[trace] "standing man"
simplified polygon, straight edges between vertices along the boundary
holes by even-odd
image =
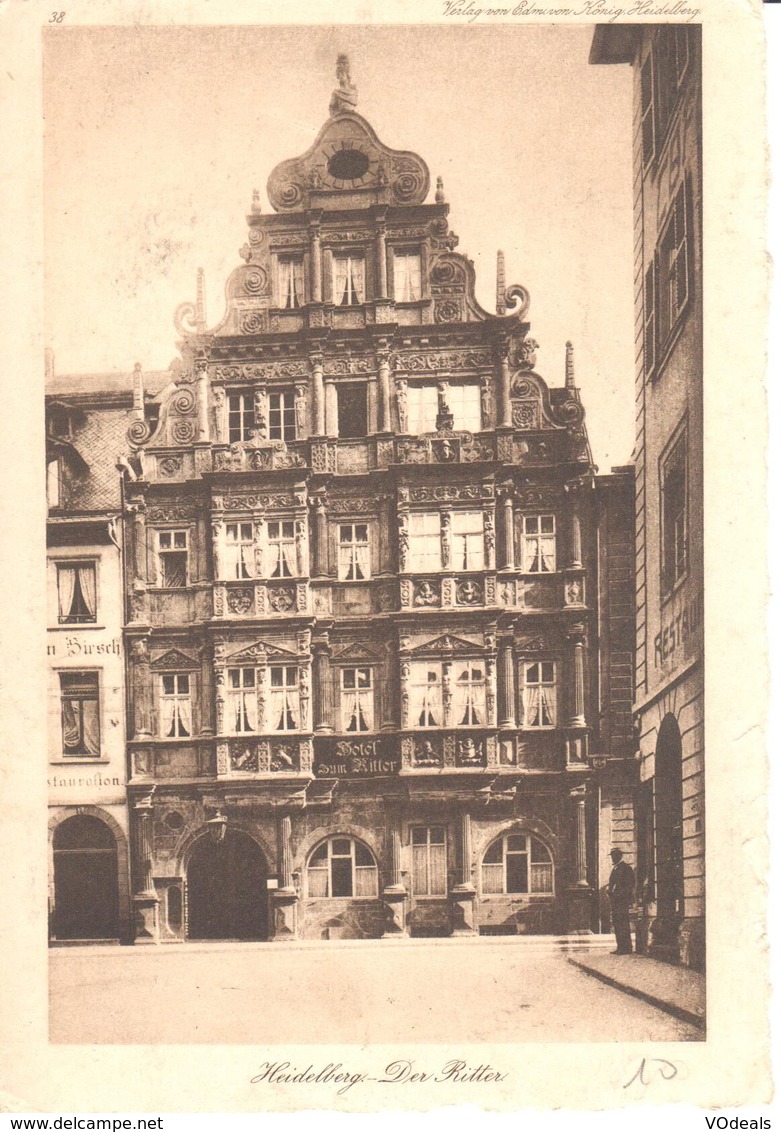
[[[635,885],[634,871],[628,863],[623,860],[623,852],[615,847],[610,853],[613,865],[608,884],[608,893],[611,905],[611,911],[617,946],[615,954],[632,954],[632,943],[629,916]]]

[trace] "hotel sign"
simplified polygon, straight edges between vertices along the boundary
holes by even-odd
[[[392,775],[397,774],[400,768],[400,758],[385,739],[359,740],[328,740],[316,739],[314,769],[316,775],[320,777],[341,778],[359,778]]]

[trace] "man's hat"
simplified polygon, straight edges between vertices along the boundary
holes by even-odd
[[[610,852],[611,859],[618,860],[623,858],[623,851],[617,848],[613,848]]]

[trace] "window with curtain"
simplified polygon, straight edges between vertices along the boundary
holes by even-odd
[[[271,666],[269,670],[269,717],[271,730],[278,732],[293,731],[299,729],[299,696],[298,673],[296,666]]]
[[[188,540],[187,531],[183,530],[157,531],[158,551],[158,566],[159,586],[166,588],[181,588],[187,586],[188,548]]]
[[[293,577],[297,572],[295,533],[295,525],[292,521],[276,521],[267,523],[267,534],[269,554],[269,563],[270,577]]]
[[[523,517],[523,571],[529,573],[548,573],[556,571],[556,550],[555,519],[554,515],[528,515]]]
[[[554,662],[539,661],[525,664],[524,671],[523,707],[524,711],[523,727],[538,729],[556,727],[556,672]]]
[[[296,439],[296,422],[294,393],[291,389],[282,391],[269,393],[268,397],[269,427],[269,439],[291,441]]]
[[[100,755],[99,699],[99,674],[95,672],[72,671],[60,673],[62,748],[64,756],[96,757]]]
[[[493,842],[484,855],[482,865],[482,894],[554,894],[553,862],[550,852],[542,841],[530,834],[518,833],[508,833]]]
[[[364,523],[339,524],[338,579],[343,580],[364,580],[369,578],[371,574],[370,565],[370,553],[368,533],[368,525]]]
[[[334,836],[327,839],[310,856],[307,867],[307,893],[310,898],[376,897],[378,890],[378,871],[373,855],[363,843],[351,837]]]
[[[687,570],[688,556],[687,505],[687,434],[684,429],[677,438],[663,461],[661,471],[662,553],[662,590],[666,594],[683,578]]]
[[[431,513],[412,513],[409,517],[409,551],[408,558],[410,570],[424,572],[437,571],[442,568],[441,537],[441,519],[439,511]]]
[[[438,413],[438,390],[436,384],[415,384],[409,383],[407,390],[407,409],[408,413],[407,430],[411,435],[418,435],[436,430],[436,420]]]
[[[482,418],[480,388],[477,383],[459,383],[449,382],[447,392],[447,403],[454,420],[454,429],[468,431],[473,433],[481,431],[482,426]]]
[[[421,256],[419,252],[409,251],[395,252],[393,265],[394,298],[396,302],[410,302],[420,300],[422,296],[422,285]]]
[[[254,394],[248,393],[229,393],[227,398],[228,412],[228,437],[230,444],[249,440],[255,431],[254,404]]]
[[[486,702],[485,667],[482,661],[453,662],[451,673],[453,701],[452,705],[453,723],[457,726],[486,725]]]
[[[286,309],[298,308],[304,304],[304,265],[302,256],[286,256],[279,256],[277,267],[278,271],[278,298],[280,307]]]
[[[414,827],[411,831],[412,855],[412,895],[419,896],[445,895],[447,891],[447,860],[445,826],[428,826],[426,827]]]
[[[363,256],[347,255],[334,255],[333,260],[333,280],[332,295],[334,304],[344,306],[361,305],[365,300],[365,261]]]
[[[440,727],[444,725],[442,686],[442,662],[413,662],[410,667],[410,722],[413,727]]]
[[[475,511],[463,512],[459,511],[452,514],[451,525],[451,558],[454,570],[472,570],[483,569],[485,562],[483,511]]]
[[[227,578],[246,579],[255,577],[255,546],[253,526],[251,522],[226,523],[225,532],[225,570]]]
[[[257,694],[256,669],[249,667],[244,668],[231,668],[227,670],[227,718],[230,731],[234,733],[255,733],[258,729]]]
[[[57,564],[58,612],[58,620],[59,624],[95,623],[96,619],[96,563],[78,562]]]
[[[366,732],[374,730],[374,715],[372,669],[368,667],[357,667],[341,669],[341,714],[342,730],[348,732]]]
[[[171,738],[188,737],[192,735],[192,717],[191,682],[189,673],[173,673],[160,675],[160,733],[162,737]]]

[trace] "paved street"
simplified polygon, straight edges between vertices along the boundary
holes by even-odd
[[[59,1043],[351,1043],[522,1042],[699,1041],[703,1035],[694,1027],[595,979],[570,964],[563,952],[528,942],[484,939],[477,941],[368,942],[309,946],[256,944],[172,945],[156,949],[101,947],[53,949],[50,953],[50,1040]]]

